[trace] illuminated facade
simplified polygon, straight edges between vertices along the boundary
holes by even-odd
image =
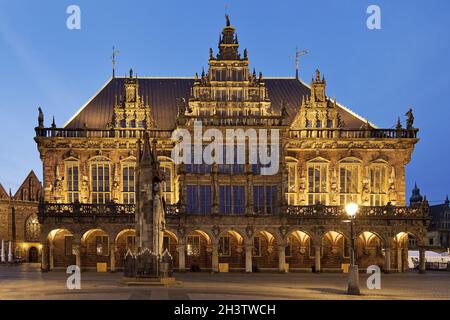
[[[135,193],[136,179],[135,173],[137,144],[148,131],[152,147],[156,151],[163,177],[163,193],[167,204],[165,245],[174,257],[178,271],[192,270],[273,271],[314,271],[341,270],[349,261],[349,229],[343,206],[352,201],[362,206],[356,218],[357,263],[362,267],[378,263],[386,271],[404,271],[407,267],[407,238],[414,237],[422,253],[428,220],[426,202],[409,207],[405,203],[405,170],[418,139],[409,117],[406,129],[399,123],[395,129],[379,129],[326,95],[326,81],[318,70],[308,85],[295,78],[266,78],[250,68],[247,49],[241,55],[235,29],[228,20],[222,32],[217,55],[210,48],[209,69],[191,78],[137,78],[132,72],[125,78],[114,77],[62,128],[44,126],[42,114],[36,132],[36,138],[44,169],[44,197],[40,206],[41,240],[43,247],[42,268],[52,270],[76,264],[85,269],[95,269],[97,263],[106,263],[110,270],[122,269],[125,252],[135,249],[135,203],[140,195]],[[185,129],[191,133],[195,123],[201,123],[204,130],[214,128],[224,133],[231,128],[278,130],[280,136],[278,172],[273,175],[261,175],[262,163],[205,164],[175,164],[170,157],[174,144],[171,138],[174,129]]]

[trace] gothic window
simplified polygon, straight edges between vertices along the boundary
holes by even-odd
[[[253,186],[254,213],[267,214],[275,214],[276,205],[277,191],[278,187],[274,185],[272,186]]]
[[[287,189],[286,198],[289,206],[290,205],[295,205],[296,203],[297,191],[297,180],[298,182],[297,173],[298,167],[296,162],[287,162],[288,175],[287,178]]]
[[[95,204],[99,204],[106,203],[110,202],[110,165],[107,163],[93,163],[91,166],[91,178],[92,202]]]
[[[200,214],[204,215],[207,214],[211,214],[211,210],[212,206],[211,201],[211,185],[187,185],[187,214]]]
[[[231,240],[230,236],[221,236],[219,240],[218,252],[219,256],[223,257],[227,257],[231,256],[231,248],[230,244]]]
[[[359,203],[360,194],[359,189],[359,175],[361,164],[360,160],[354,159],[345,159],[340,162],[339,169],[339,182],[340,200],[340,204],[344,205],[350,202],[354,202]]]
[[[319,159],[308,162],[307,166],[308,178],[308,205],[314,205],[320,202],[322,204],[326,205],[328,200],[328,162],[323,159]]]
[[[198,235],[192,235],[187,237],[187,255],[190,256],[199,256],[200,254],[200,236]]]
[[[384,206],[387,202],[387,170],[386,165],[382,164],[372,164],[369,170],[370,178],[370,206]]]
[[[122,189],[123,203],[126,204],[134,204],[135,202],[135,168],[133,164],[127,164],[122,166]]]
[[[66,180],[67,186],[66,184],[67,192],[67,202],[70,203],[79,202],[79,166],[77,161],[66,161]]]
[[[26,237],[27,241],[32,242],[40,241],[40,226],[37,215],[33,214],[27,219],[26,224]]]
[[[257,236],[253,238],[253,256],[256,257],[260,257],[261,255],[261,237]]]

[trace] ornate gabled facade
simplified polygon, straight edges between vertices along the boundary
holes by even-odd
[[[153,163],[157,163],[166,212],[164,247],[169,250],[179,271],[226,269],[251,272],[256,270],[301,271],[341,270],[349,260],[350,231],[344,210],[345,203],[356,202],[361,206],[356,219],[356,255],[359,266],[378,264],[386,271],[403,271],[407,269],[408,238],[414,237],[423,255],[428,221],[426,202],[407,207],[405,201],[405,170],[418,139],[411,112],[408,117],[407,128],[379,129],[326,95],[326,81],[318,70],[309,86],[295,78],[266,78],[250,69],[247,49],[241,55],[235,30],[228,18],[219,40],[218,54],[210,49],[208,70],[191,78],[162,78],[114,77],[62,128],[44,126],[43,114],[40,115],[35,139],[44,165],[44,198],[40,205],[41,239],[43,246],[42,268],[54,270],[75,263],[85,269],[95,269],[98,263],[106,263],[110,270],[122,268],[125,253],[140,244],[141,231],[135,231],[135,202],[139,207],[152,185],[154,170],[136,172],[136,163],[142,163],[141,145],[151,146]],[[228,129],[267,130],[272,143],[272,132],[278,133],[280,144],[271,144],[270,153],[277,154],[275,175],[263,175],[264,164],[250,161],[252,153],[246,150],[244,164],[233,157],[228,163],[208,162],[178,163],[171,158],[175,143],[171,138],[175,131],[189,132],[203,149],[207,147],[204,138],[196,138],[196,128],[200,125],[201,135],[211,129],[225,137]],[[244,144],[249,151],[254,140],[247,136]],[[227,140],[222,153],[230,153]]]
[[[7,258],[10,242],[12,243],[13,259],[26,262],[39,262],[41,257],[40,230],[40,225],[38,219],[38,207],[41,190],[41,184],[34,172],[31,171],[14,195],[7,193],[0,184],[0,242],[2,239],[5,246],[4,251]]]

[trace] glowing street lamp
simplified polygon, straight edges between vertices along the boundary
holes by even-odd
[[[359,208],[358,204],[354,203],[350,203],[346,205],[345,210],[350,220],[351,234],[351,258],[349,272],[348,284],[348,288],[347,293],[351,295],[359,295],[360,293],[359,284],[359,280],[358,267],[355,260],[355,244],[354,225],[354,221]]]

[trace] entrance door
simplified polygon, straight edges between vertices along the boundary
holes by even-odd
[[[32,247],[29,249],[29,253],[28,262],[31,263],[37,263],[38,261],[38,249],[36,247]]]

